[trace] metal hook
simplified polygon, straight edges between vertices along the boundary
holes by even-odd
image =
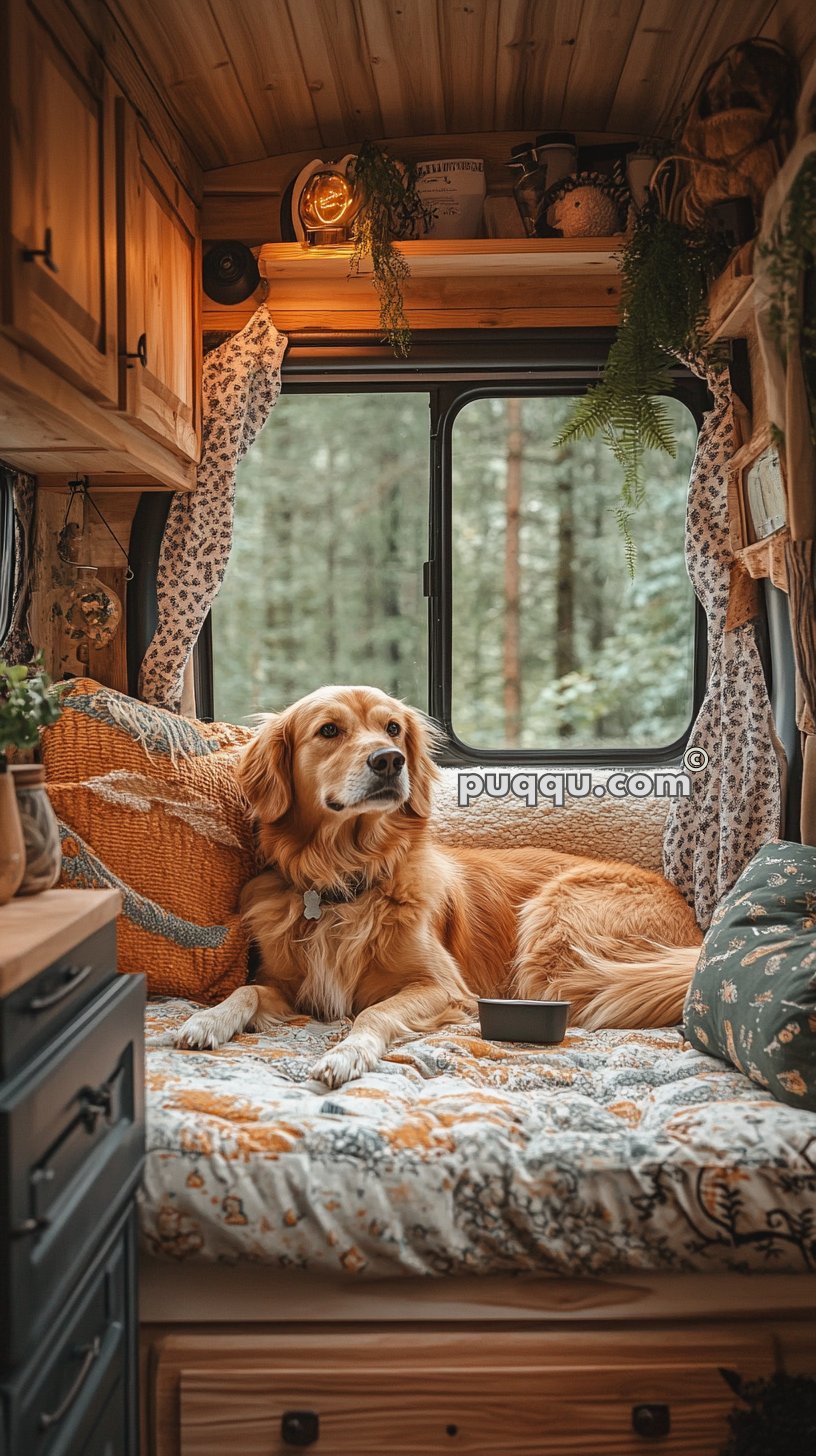
[[[123,555],[127,564],[125,579],[127,583],[133,581],[134,575],[128,553],[112,529],[90,494],[88,476],[83,476],[67,481],[69,496],[63,520],[63,525],[58,537],[58,555],[62,561],[78,569],[99,570],[91,563],[84,563],[73,561],[63,551],[69,530],[69,516],[75,499],[77,495],[84,499],[93,509]]]

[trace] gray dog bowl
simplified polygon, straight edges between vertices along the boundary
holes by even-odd
[[[562,1042],[566,1031],[570,1002],[557,1000],[524,1000],[477,998],[482,1036],[487,1040],[544,1044],[556,1044]]]

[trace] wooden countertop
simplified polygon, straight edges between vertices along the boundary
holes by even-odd
[[[118,890],[83,890],[55,889],[31,896],[17,897],[0,907],[0,996],[5,996],[29,980],[92,933],[117,917],[121,909],[121,896]]]

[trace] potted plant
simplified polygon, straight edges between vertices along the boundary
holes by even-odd
[[[708,288],[726,260],[728,246],[709,227],[688,227],[661,214],[655,199],[650,198],[636,217],[632,234],[621,251],[621,321],[599,384],[579,397],[556,444],[601,433],[624,473],[616,515],[623,535],[630,574],[634,574],[636,550],[631,531],[631,518],[644,499],[643,455],[646,449],[660,449],[674,457],[677,446],[669,416],[658,396],[672,393],[671,367],[679,357],[713,357],[706,331]]]
[[[14,666],[0,660],[0,904],[17,892],[32,893],[52,887],[59,877],[61,858],[58,826],[44,787],[44,770],[37,764],[8,765],[8,750],[20,752],[35,748],[39,741],[39,730],[55,722],[60,714],[59,692],[43,669],[42,657],[38,656],[31,665]]]
[[[358,274],[364,258],[371,255],[374,285],[379,298],[381,328],[396,355],[406,357],[411,348],[411,332],[404,308],[403,285],[410,276],[410,268],[403,254],[394,247],[394,240],[413,238],[425,231],[434,218],[434,209],[425,205],[417,192],[416,164],[396,162],[376,143],[364,141],[351,167],[350,176],[362,195],[360,207],[352,225],[353,251],[350,268],[350,275]]]

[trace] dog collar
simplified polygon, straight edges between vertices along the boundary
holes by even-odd
[[[358,875],[345,882],[343,886],[319,890],[311,889],[303,892],[304,918],[317,921],[321,915],[321,907],[323,903],[347,903],[357,898],[371,887],[364,875]]]

